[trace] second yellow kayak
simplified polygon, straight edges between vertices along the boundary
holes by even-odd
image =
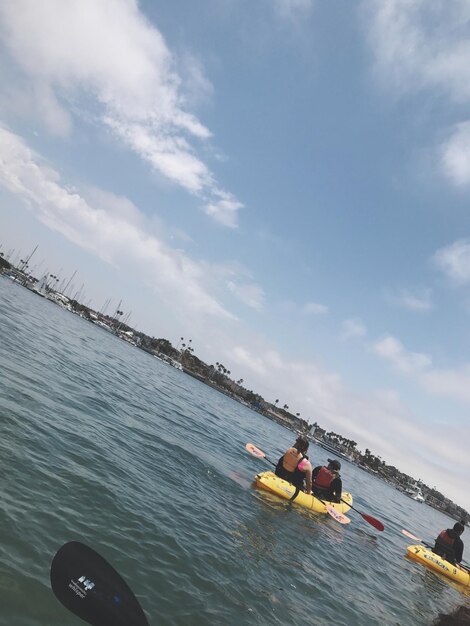
[[[326,504],[330,505],[339,513],[346,513],[350,508],[353,502],[352,495],[348,492],[342,492],[342,498],[345,502],[335,503],[337,502],[323,502],[314,496],[306,494],[305,492],[300,491],[296,498],[294,499],[294,503],[319,513],[327,513]],[[266,471],[258,474],[255,478],[257,486],[275,494],[284,499],[289,500],[295,493],[295,487],[291,484],[275,475],[272,471]]]
[[[466,586],[470,585],[470,573],[465,569],[458,565],[454,565],[420,544],[412,545],[407,547],[407,556],[417,562],[453,580],[458,583]]]

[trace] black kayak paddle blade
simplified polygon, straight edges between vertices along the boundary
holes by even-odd
[[[131,589],[123,579],[105,559],[91,548],[79,542],[73,541],[63,545],[55,555],[52,561],[50,575],[52,589],[56,597],[67,609],[86,622],[95,626],[150,626],[140,605]]]

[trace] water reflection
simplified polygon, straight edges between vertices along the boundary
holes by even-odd
[[[446,594],[448,585],[464,595],[470,598],[470,587],[458,583],[437,572],[431,571],[423,566],[419,568],[423,585],[423,586],[427,591],[435,596],[442,596]],[[408,556],[404,556],[408,561],[416,565]]]
[[[365,529],[357,527],[359,528],[354,528],[353,532],[357,541],[358,545],[363,546],[367,548],[377,548],[378,544],[378,538],[377,534],[372,534],[368,532]]]

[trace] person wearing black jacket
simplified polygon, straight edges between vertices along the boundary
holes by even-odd
[[[312,493],[322,499],[332,502],[340,502],[342,493],[342,481],[340,475],[341,464],[339,461],[332,459],[328,459],[328,466],[318,466],[313,469],[312,476]]]
[[[436,539],[433,552],[437,554],[446,560],[453,564],[460,563],[463,556],[464,545],[460,537],[464,530],[464,525],[458,521],[452,528],[441,531],[441,532]]]

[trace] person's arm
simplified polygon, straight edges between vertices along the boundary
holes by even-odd
[[[310,462],[309,461],[306,465],[305,474],[306,472],[306,490],[307,494],[311,494],[312,492],[312,467]]]
[[[455,540],[454,544],[454,548],[455,562],[460,563],[462,559],[463,555],[463,550],[464,546],[462,540],[459,538]]]
[[[331,486],[333,496],[333,500],[336,502],[340,502],[341,501],[342,489],[342,481],[340,477],[336,478],[332,481]]]
[[[274,471],[276,475],[278,475],[280,474],[283,463],[284,454],[279,459],[277,463]]]

